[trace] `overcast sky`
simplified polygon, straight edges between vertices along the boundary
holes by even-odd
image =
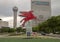
[[[22,10],[20,11],[25,10],[29,10],[30,8],[30,0],[0,0],[0,16],[12,16],[13,15],[12,10],[13,6],[17,6],[19,9],[19,11]],[[27,5],[27,3],[28,3],[28,4]]]
[[[27,11],[25,10],[30,10],[31,5],[31,1],[29,0],[0,0],[0,19],[1,17],[4,21],[8,21],[9,22],[9,26],[12,26],[13,20],[13,16],[12,18],[13,14],[12,10],[13,6],[17,6],[19,10],[18,9],[18,13],[19,15],[19,11],[25,11],[23,10]],[[51,3],[52,10],[52,14],[53,16],[60,15],[60,0],[52,0]],[[19,22],[20,20],[19,21],[20,18],[19,16],[18,18],[18,24],[19,26]],[[7,19],[8,18],[10,19]]]

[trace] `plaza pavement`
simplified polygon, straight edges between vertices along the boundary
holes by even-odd
[[[0,38],[27,38],[27,36],[25,35],[13,36],[4,35],[0,35]],[[55,39],[60,39],[60,37],[50,36],[45,36],[41,35],[39,36],[31,36],[32,38],[36,38],[47,39],[49,38],[52,39],[50,38]]]

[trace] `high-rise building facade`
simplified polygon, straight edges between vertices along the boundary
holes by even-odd
[[[8,22],[6,21],[4,21],[0,19],[0,28],[4,27],[8,27]]]
[[[39,22],[45,21],[46,20],[51,17],[51,0],[32,0],[31,3],[31,10],[32,8],[34,15],[40,20],[35,20],[34,19],[35,23],[34,25]]]

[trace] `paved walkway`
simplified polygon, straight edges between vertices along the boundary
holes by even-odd
[[[56,39],[60,39],[59,37],[57,37],[45,36],[39,35],[41,36],[30,36],[33,38],[40,38],[44,39],[42,38],[48,39],[49,38]],[[12,36],[4,35],[0,35],[0,38],[14,38],[12,37],[19,38],[26,38],[28,36],[21,36],[23,35],[19,36]]]

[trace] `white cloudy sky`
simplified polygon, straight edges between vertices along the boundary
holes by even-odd
[[[8,21],[9,22],[9,26],[12,27],[13,26],[12,22],[13,24],[13,15],[12,8],[13,6],[17,6],[19,10],[18,9],[18,13],[19,15],[19,11],[23,11],[30,10],[31,5],[29,4],[31,4],[31,0],[0,0],[0,19],[1,17],[4,21]],[[52,15],[57,16],[55,15],[60,15],[60,0],[52,0],[51,3],[52,11]],[[21,19],[21,17],[18,17],[18,21],[17,27],[18,25],[19,27],[19,22],[20,20],[19,19]]]

